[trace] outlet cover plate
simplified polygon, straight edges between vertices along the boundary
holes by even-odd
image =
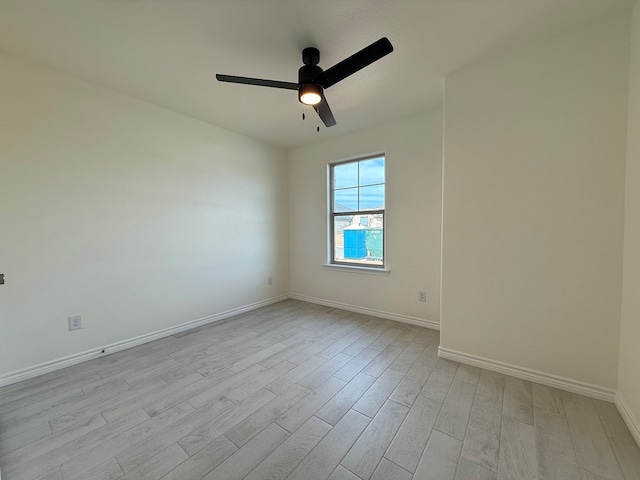
[[[69,331],[78,330],[83,328],[82,317],[81,315],[74,315],[68,317],[68,321]]]

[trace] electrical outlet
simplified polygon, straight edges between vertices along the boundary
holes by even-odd
[[[418,301],[421,302],[426,302],[426,291],[419,291],[418,294]]]
[[[69,331],[77,330],[83,328],[82,317],[81,315],[74,315],[68,317],[68,323]]]
[[[273,286],[273,277],[271,276],[269,276],[267,280],[267,285],[271,286],[272,284]]]

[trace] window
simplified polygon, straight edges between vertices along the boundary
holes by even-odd
[[[349,265],[384,268],[384,233],[385,197],[385,159],[384,154],[362,159],[332,164],[329,171],[330,207],[330,264]]]

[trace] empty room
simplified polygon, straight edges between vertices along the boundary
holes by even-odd
[[[640,5],[631,0],[101,0],[0,0],[0,480],[640,480]]]

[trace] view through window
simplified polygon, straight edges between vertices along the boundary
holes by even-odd
[[[385,158],[383,154],[373,157],[333,164],[330,165],[330,192],[331,198],[330,217],[330,250],[332,254],[331,263],[375,267],[384,267],[384,226],[385,204]]]

